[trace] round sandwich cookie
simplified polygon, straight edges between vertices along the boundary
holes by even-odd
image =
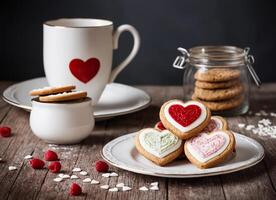
[[[65,85],[63,86],[50,87],[38,88],[40,89],[35,89],[29,92],[30,95],[33,96],[41,96],[54,94],[66,92],[69,92],[75,89],[77,87],[73,85]]]
[[[135,139],[135,145],[138,152],[144,156],[144,157],[158,165],[163,166],[171,162],[181,155],[182,153],[183,155],[183,141],[176,136],[168,130],[159,131],[153,128],[146,128],[139,131]]]
[[[202,132],[208,133],[211,132],[219,130],[228,130],[228,124],[227,122],[223,117],[219,116],[212,116],[210,121],[208,125],[204,128]]]
[[[203,103],[204,104],[212,111],[220,111],[232,109],[237,107],[241,105],[244,99],[244,96],[242,95],[226,100],[220,101],[205,101],[198,98],[194,95],[192,95],[192,99]]]
[[[210,101],[216,101],[230,99],[241,94],[243,90],[243,88],[241,84],[237,84],[239,85],[236,85],[226,89],[212,89],[214,90],[204,89],[196,87],[195,88],[194,94],[199,98],[203,100]]]
[[[208,124],[211,118],[211,113],[209,109],[203,104],[197,101],[190,101],[184,102],[180,100],[170,100],[162,105],[159,113],[161,121],[165,128],[169,130],[174,134],[181,139],[187,139],[192,137],[196,135],[202,131]]]
[[[232,69],[226,68],[225,69],[221,68],[215,68],[213,69],[203,70],[199,70],[195,73],[194,77],[196,80],[208,82],[220,82],[227,81],[239,78],[241,73],[240,70],[236,69]]]
[[[208,168],[213,167],[227,160],[231,156],[233,155],[233,151],[235,147],[235,138],[232,132],[224,130],[220,130],[209,133],[202,133],[197,136],[190,139],[185,142],[184,148],[185,154],[189,161],[195,165],[199,168]]]
[[[160,121],[156,123],[154,127],[156,130],[161,131],[166,129],[162,123],[161,121]]]
[[[87,92],[83,91],[74,91],[72,92],[67,92],[55,94],[44,96],[39,96],[39,101],[44,102],[59,102],[75,100],[81,99],[87,97]]]
[[[233,80],[222,82],[211,82],[199,81],[195,81],[195,86],[199,88],[206,89],[220,89],[227,88],[240,84],[240,80],[239,79],[235,79]]]

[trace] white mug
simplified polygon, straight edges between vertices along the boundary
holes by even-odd
[[[113,82],[119,73],[128,65],[138,52],[140,44],[140,39],[139,34],[133,26],[129,25],[121,25],[113,32],[113,22],[111,21],[99,19],[88,19],[80,18],[68,19],[64,18],[45,22],[43,26],[43,52],[44,68],[47,80],[50,86],[64,85],[71,84],[76,85],[78,90],[84,90],[88,92],[88,96],[92,98],[92,104],[95,105],[98,101],[107,83]],[[131,53],[127,56],[125,60],[112,70],[112,61],[113,49],[118,49],[118,42],[120,35],[123,31],[128,31],[132,34],[134,41],[133,47]]]

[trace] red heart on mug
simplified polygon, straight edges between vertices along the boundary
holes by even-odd
[[[79,80],[84,83],[86,83],[88,82],[96,76],[100,68],[100,61],[96,58],[91,58],[84,62],[83,60],[77,58],[70,61],[69,66],[71,73]]]
[[[170,106],[168,111],[169,111],[170,116],[178,123],[184,127],[186,127],[193,123],[196,119],[198,119],[201,113],[201,109],[199,106],[195,105],[189,105],[185,107],[179,104],[175,104]]]

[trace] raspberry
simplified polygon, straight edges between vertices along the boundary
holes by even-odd
[[[109,167],[107,163],[103,161],[97,161],[95,166],[97,171],[100,172],[107,172],[109,169]]]
[[[11,135],[11,128],[3,126],[4,127],[0,127],[0,135],[3,137],[10,137]]]
[[[77,196],[81,194],[82,193],[82,189],[78,184],[74,183],[73,182],[70,188],[70,192],[69,190],[70,195],[75,196]]]
[[[54,173],[58,173],[60,171],[61,167],[61,166],[60,162],[56,161],[55,161],[51,163],[50,164],[48,167],[49,170]]]
[[[43,161],[37,158],[32,158],[34,159],[30,160],[30,164],[33,169],[43,169],[45,164]]]
[[[58,159],[58,155],[53,151],[49,150],[45,152],[44,155],[44,159],[47,161],[57,161]]]

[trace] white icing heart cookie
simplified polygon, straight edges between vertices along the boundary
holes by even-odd
[[[204,128],[202,132],[211,132],[219,130],[228,130],[228,124],[226,120],[222,117],[218,116],[212,116],[210,121],[208,125]]]
[[[165,165],[180,156],[183,152],[183,141],[173,134],[168,130],[159,131],[153,128],[148,128],[140,130],[136,137],[135,142],[136,148],[140,154],[141,154],[148,159],[157,164],[161,166]]]
[[[197,136],[190,139],[185,142],[184,148],[185,154],[189,161],[195,165],[200,168],[207,168],[215,166],[224,161],[231,155],[235,146],[235,138],[232,132],[223,130],[220,130],[209,133],[201,133]]]
[[[203,104],[197,101],[192,101],[184,102],[180,100],[170,100],[162,105],[160,112],[160,117],[161,121],[165,128],[169,130],[177,136],[182,139],[187,139],[197,135],[199,133],[207,126],[210,120],[211,116],[210,110]]]

